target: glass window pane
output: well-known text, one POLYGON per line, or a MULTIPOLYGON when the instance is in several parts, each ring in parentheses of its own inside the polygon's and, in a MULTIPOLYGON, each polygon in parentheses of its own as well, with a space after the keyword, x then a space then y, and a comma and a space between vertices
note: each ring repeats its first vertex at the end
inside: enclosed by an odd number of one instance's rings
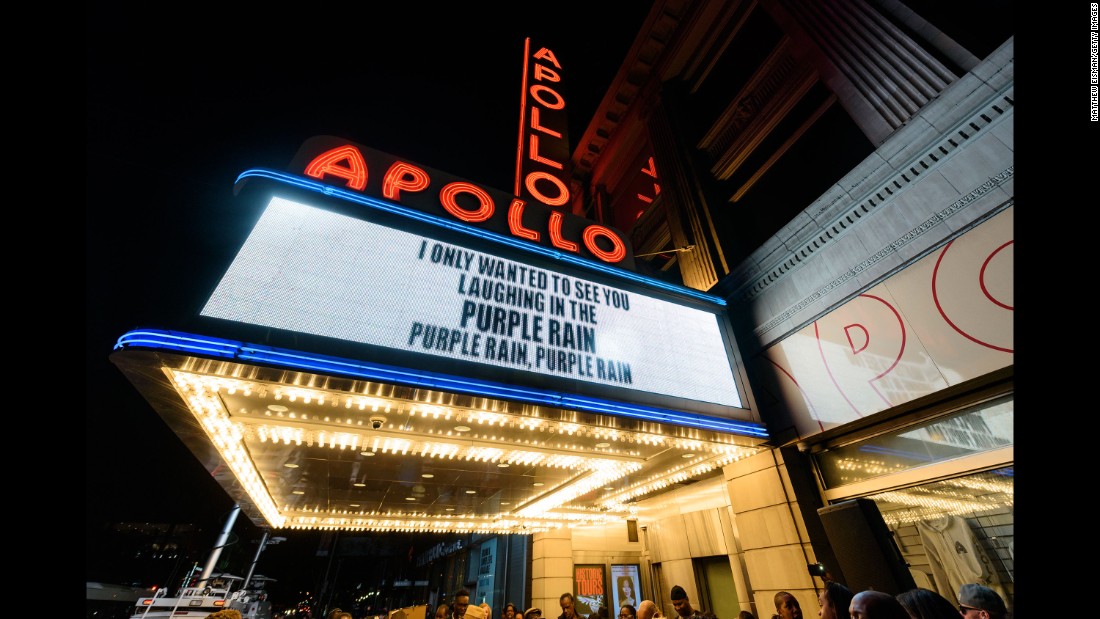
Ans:
POLYGON ((1014 443, 1013 426, 1013 395, 1006 396, 985 402, 955 415, 914 426, 849 445, 827 450, 817 455, 816 459, 824 487, 829 489, 952 459, 1010 446, 1014 443))

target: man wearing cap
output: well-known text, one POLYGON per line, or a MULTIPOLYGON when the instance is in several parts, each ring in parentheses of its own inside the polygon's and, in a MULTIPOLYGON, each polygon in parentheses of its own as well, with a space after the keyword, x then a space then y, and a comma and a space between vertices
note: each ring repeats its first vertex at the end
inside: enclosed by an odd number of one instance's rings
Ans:
POLYGON ((674 585, 671 590, 671 597, 674 609, 682 619, 688 619, 694 617, 701 618, 702 614, 699 610, 693 609, 689 601, 685 590, 680 585, 674 585))
POLYGON ((1005 619, 1007 611, 1004 601, 996 591, 986 586, 974 583, 961 585, 958 593, 959 609, 964 619, 1005 619))
POLYGON ((525 611, 523 615, 523 619, 541 619, 542 615, 542 610, 536 607, 532 607, 525 611))
POLYGON ((468 605, 465 611, 464 618, 467 619, 491 619, 484 607, 484 605, 468 605))

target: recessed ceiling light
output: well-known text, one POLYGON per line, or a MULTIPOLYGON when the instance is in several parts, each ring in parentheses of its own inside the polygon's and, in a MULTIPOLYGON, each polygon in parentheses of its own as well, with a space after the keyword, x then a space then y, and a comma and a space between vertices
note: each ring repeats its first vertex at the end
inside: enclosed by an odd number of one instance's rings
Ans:
POLYGON ((465 490, 466 494, 476 494, 477 491, 475 490, 465 490))
POLYGON ((352 503, 354 504, 349 504, 350 507, 359 507, 360 505, 361 504, 352 503))
POLYGON ((532 486, 539 487, 544 486, 544 483, 542 482, 536 482, 532 484, 534 485, 532 486))
POLYGON ((695 454, 693 453, 685 453, 687 454, 682 454, 682 456, 681 457, 686 459, 695 457, 695 454))
POLYGON ((283 465, 284 467, 289 468, 299 468, 299 465, 294 463, 290 463, 288 462, 283 465))
POLYGON ((276 412, 284 412, 288 410, 287 406, 271 404, 273 405, 267 405, 267 409, 276 412))
POLYGON ((304 491, 296 490, 291 492, 293 493, 291 494, 300 495, 304 495, 304 491))
POLYGON ((507 468, 511 465, 507 463, 499 463, 497 464, 498 468, 507 468))
POLYGON ((595 446, 598 448, 606 448, 610 446, 610 443, 606 442, 600 442, 602 443, 597 443, 595 446))
POLYGON ((375 456, 375 453, 371 451, 364 451, 359 454, 364 456, 371 457, 375 456))
POLYGON ((612 491, 613 489, 613 487, 607 486, 609 487, 605 487, 604 490, 608 491, 612 491))
POLYGON ((426 473, 422 474, 423 479, 424 478, 433 478, 434 476, 434 474, 429 473, 426 473))
POLYGON ((353 483, 353 486, 358 487, 365 487, 366 484, 364 483, 360 483, 356 482, 358 483, 353 483))
POLYGON ((415 501, 416 499, 416 497, 406 497, 405 500, 408 501, 415 501))
POLYGON ((451 507, 447 508, 446 507, 446 511, 455 511, 455 508, 451 507))
POLYGON ((459 425, 461 426, 457 426, 453 429, 457 432, 467 432, 471 430, 471 428, 467 426, 459 425))
POLYGON ((510 505, 510 502, 504 501, 500 502, 501 505, 510 505))

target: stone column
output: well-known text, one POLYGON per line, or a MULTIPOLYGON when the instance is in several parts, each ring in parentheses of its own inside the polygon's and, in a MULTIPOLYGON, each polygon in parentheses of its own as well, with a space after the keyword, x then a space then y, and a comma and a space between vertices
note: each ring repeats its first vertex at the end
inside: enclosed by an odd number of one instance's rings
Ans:
POLYGON ((573 592, 573 555, 572 530, 566 527, 533 535, 531 560, 532 594, 531 606, 540 608, 544 619, 557 618, 561 613, 559 597, 563 592, 573 592))

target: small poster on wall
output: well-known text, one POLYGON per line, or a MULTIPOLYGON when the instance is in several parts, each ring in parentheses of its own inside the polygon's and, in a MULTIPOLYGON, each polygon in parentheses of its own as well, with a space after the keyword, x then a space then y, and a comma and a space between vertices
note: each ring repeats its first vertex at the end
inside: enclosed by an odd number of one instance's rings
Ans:
POLYGON ((617 565, 613 564, 611 567, 612 605, 609 609, 609 616, 616 617, 621 606, 629 604, 636 609, 642 597, 638 564, 629 564, 617 565))
POLYGON ((576 614, 579 619, 583 619, 592 613, 597 612, 600 606, 606 606, 607 600, 605 585, 605 566, 601 564, 592 564, 588 565, 576 564, 574 568, 574 597, 576 614))

